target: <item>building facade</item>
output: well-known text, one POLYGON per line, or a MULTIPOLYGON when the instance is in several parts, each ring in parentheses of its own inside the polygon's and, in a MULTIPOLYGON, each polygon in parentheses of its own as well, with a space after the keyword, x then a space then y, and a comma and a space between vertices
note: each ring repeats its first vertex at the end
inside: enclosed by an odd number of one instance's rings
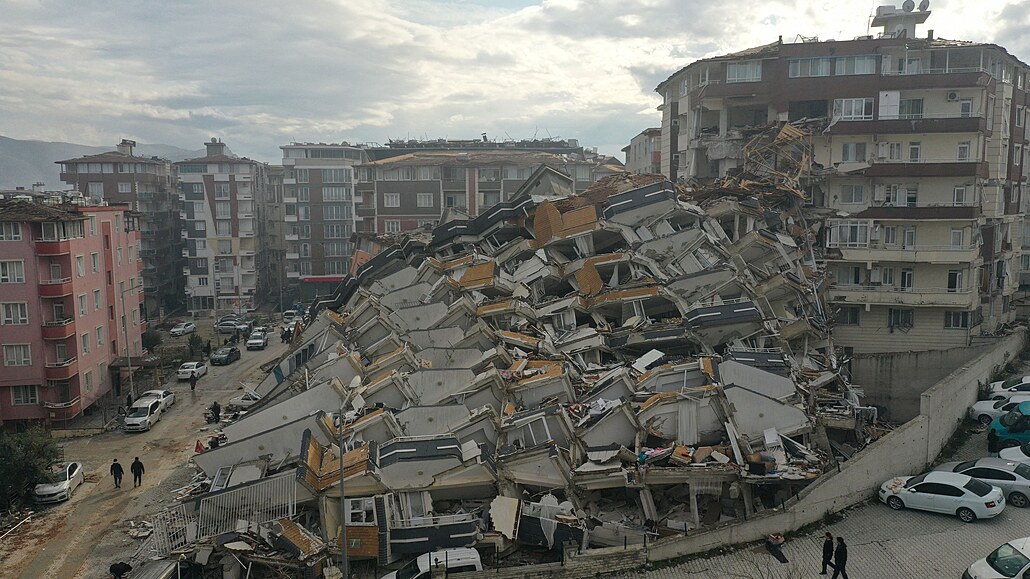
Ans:
POLYGON ((59 205, 51 206, 24 200, 0 201, 0 335, 4 370, 0 378, 0 418, 5 428, 20 428, 32 421, 62 421, 74 418, 111 393, 117 396, 125 392, 117 373, 112 374, 113 361, 125 355, 141 355, 141 333, 146 329, 142 275, 143 263, 139 258, 140 236, 135 215, 118 206, 59 205))
POLYGON ((267 196, 267 166, 262 163, 233 155, 221 140, 213 139, 207 144, 206 156, 176 163, 183 211, 180 215, 183 222, 183 255, 188 258, 182 274, 186 277, 187 309, 193 316, 205 316, 228 311, 246 311, 255 307, 260 283, 257 268, 261 246, 257 237, 258 228, 256 215, 257 201, 267 196))
POLYGON ((639 174, 662 174, 661 154, 662 128, 648 128, 631 139, 630 144, 622 149, 625 156, 625 169, 629 172, 639 174))
POLYGON ((115 151, 61 161, 61 180, 95 202, 102 200, 112 205, 117 204, 125 205, 140 213, 141 255, 143 262, 145 304, 144 313, 147 318, 158 319, 166 312, 181 308, 184 294, 184 277, 180 275, 183 265, 179 197, 175 190, 171 163, 164 159, 133 155, 134 140, 123 140, 115 151))
POLYGON ((819 232, 829 300, 836 313, 835 340, 855 352, 943 349, 969 345, 974 337, 1015 319, 1011 301, 1018 287, 1023 218, 1020 208, 1026 164, 1027 66, 998 46, 916 36, 915 28, 929 17, 929 11, 908 11, 881 6, 873 23, 885 32, 849 41, 776 43, 693 63, 671 76, 656 89, 662 96, 662 172, 675 179, 704 182, 724 177, 742 165, 749 139, 777 124, 792 123, 809 131, 812 171, 805 184, 809 197, 809 221, 819 232))

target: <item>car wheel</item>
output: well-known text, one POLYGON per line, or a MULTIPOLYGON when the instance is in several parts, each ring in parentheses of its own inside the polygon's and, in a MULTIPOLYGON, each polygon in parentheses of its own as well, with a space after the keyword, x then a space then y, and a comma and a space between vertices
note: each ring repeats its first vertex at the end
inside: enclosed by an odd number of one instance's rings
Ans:
POLYGON ((887 499, 886 503, 891 509, 896 510, 900 510, 904 509, 904 503, 898 496, 892 496, 887 499))
POLYGON ((147 422, 146 428, 145 430, 149 432, 151 430, 152 424, 149 422, 147 422))
POLYGON ((990 416, 986 415, 981 415, 978 417, 978 421, 981 425, 986 426, 990 425, 993 419, 990 416))
POLYGON ((957 515, 960 520, 966 523, 970 523, 975 521, 977 517, 975 513, 971 509, 964 507, 957 510, 957 515))
POLYGON ((1027 507, 1030 503, 1030 499, 1025 495, 1018 492, 1014 492, 1009 495, 1008 499, 1010 504, 1018 508, 1023 508, 1027 507))
POLYGON ((1011 448, 1020 446, 1019 442, 1015 440, 1010 439, 1002 442, 1000 447, 1004 449, 1007 448, 1011 448))

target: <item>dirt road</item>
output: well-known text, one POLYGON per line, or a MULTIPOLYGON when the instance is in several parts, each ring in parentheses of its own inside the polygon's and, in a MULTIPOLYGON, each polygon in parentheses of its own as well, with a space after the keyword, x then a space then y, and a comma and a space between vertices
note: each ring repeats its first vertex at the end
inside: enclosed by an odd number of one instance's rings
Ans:
POLYGON ((87 480, 68 502, 39 510, 36 517, 0 544, 0 577, 18 577, 35 579, 41 577, 109 577, 108 566, 118 560, 127 560, 138 550, 139 542, 126 534, 129 520, 139 520, 170 505, 173 501, 169 491, 185 484, 194 471, 186 465, 198 439, 205 439, 210 428, 203 419, 203 411, 216 399, 222 404, 242 392, 242 384, 253 386, 263 378, 259 366, 281 354, 286 347, 276 340, 263 351, 242 351, 242 359, 228 366, 214 366, 199 382, 195 393, 191 393, 188 383, 172 380, 164 386, 176 393, 176 402, 148 433, 111 432, 91 437, 71 440, 64 445, 66 458, 83 463, 87 480), (126 469, 137 455, 146 467, 142 486, 134 489, 128 471, 120 489, 115 488, 108 469, 112 459, 117 457, 126 469))

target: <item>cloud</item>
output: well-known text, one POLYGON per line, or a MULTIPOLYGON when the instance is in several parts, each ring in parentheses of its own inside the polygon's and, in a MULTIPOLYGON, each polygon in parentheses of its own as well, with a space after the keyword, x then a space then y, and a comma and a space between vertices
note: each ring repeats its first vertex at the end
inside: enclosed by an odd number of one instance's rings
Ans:
MULTIPOLYGON (((795 0, 640 0, 636 2, 605 0, 320 0, 290 4, 265 0, 228 0, 214 4, 197 0, 157 3, 116 0, 99 4, 77 0, 7 1, 0 27, 0 135, 110 145, 125 137, 192 148, 214 135, 223 138, 236 153, 274 162, 280 157, 278 146, 294 140, 380 142, 399 136, 474 138, 484 131, 492 138, 567 137, 614 154, 640 129, 658 124, 656 84, 695 59, 804 35, 844 39, 867 33, 868 3, 795 0)), ((1030 11, 1025 0, 986 5, 950 0, 934 0, 929 26, 939 37, 999 42, 1027 61, 1030 43, 1022 34, 1030 11)))

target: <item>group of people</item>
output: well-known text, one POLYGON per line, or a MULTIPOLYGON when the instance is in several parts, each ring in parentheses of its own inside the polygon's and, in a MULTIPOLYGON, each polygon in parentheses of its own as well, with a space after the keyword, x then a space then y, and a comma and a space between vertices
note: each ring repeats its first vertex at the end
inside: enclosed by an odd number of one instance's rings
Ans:
POLYGON ((828 532, 825 535, 823 546, 822 567, 821 575, 826 575, 828 566, 834 570, 832 578, 843 577, 843 579, 848 579, 848 575, 846 569, 848 555, 847 550, 847 546, 843 537, 838 536, 836 539, 836 548, 834 545, 834 538, 832 534, 828 532))
MULTIPOLYGON (((133 476, 134 488, 142 485, 142 476, 145 472, 145 468, 139 457, 135 457, 134 461, 130 466, 130 470, 133 476)), ((115 457, 110 468, 110 472, 114 478, 115 488, 121 488, 121 483, 124 473, 124 469, 115 457)))

